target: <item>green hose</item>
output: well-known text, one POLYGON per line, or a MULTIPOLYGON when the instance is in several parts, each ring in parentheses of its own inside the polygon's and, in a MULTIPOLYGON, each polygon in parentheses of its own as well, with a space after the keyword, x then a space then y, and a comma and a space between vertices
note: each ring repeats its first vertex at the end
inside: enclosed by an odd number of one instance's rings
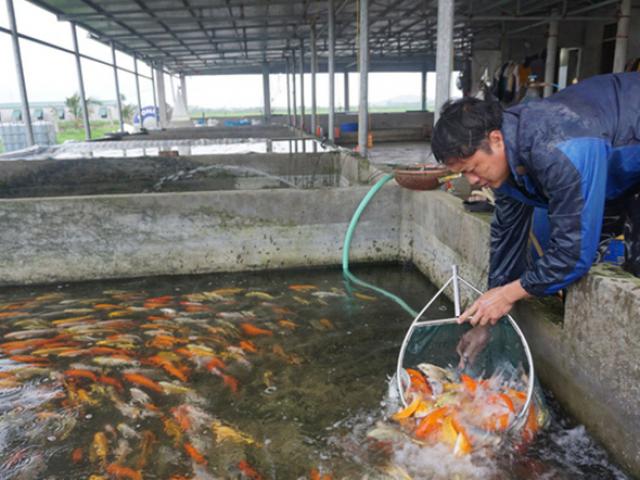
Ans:
POLYGON ((418 312, 414 310, 399 297, 383 289, 358 279, 349 270, 349 252, 352 239, 353 233, 361 215, 370 201, 380 188, 389 181, 394 178, 394 174, 387 174, 378 181, 369 191, 360 203, 355 212, 348 227, 345 238, 343 248, 342 266, 344 276, 349 280, 358 285, 368 288, 377 292, 396 302, 413 317, 416 317, 418 312))

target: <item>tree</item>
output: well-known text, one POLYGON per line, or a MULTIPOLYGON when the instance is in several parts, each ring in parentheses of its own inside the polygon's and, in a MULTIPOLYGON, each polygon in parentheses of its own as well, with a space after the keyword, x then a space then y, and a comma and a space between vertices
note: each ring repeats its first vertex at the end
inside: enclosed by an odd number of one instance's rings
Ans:
POLYGON ((65 104, 75 119, 76 125, 79 125, 79 119, 81 112, 82 107, 81 104, 81 98, 78 93, 74 93, 73 95, 65 99, 65 104))
MULTIPOLYGON (((69 110, 73 116, 77 127, 80 123, 80 118, 82 111, 82 106, 80 94, 76 92, 72 96, 65 99, 65 105, 69 110)), ((101 104, 101 102, 90 97, 86 99, 87 107, 91 105, 97 105, 101 104)))
POLYGON ((137 110, 137 107, 131 104, 125 103, 126 99, 125 95, 121 94, 120 96, 122 104, 122 110, 123 122, 133 123, 133 117, 137 110))

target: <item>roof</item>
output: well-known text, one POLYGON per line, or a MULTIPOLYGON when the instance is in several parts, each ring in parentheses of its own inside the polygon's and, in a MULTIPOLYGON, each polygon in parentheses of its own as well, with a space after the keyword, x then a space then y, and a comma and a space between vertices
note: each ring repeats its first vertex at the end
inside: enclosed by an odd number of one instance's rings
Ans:
MULTIPOLYGON (((60 19, 73 21, 107 43, 113 41, 117 48, 164 67, 172 72, 190 75, 232 73, 261 73, 263 63, 268 62, 271 72, 282 72, 285 68, 285 57, 303 41, 308 55, 311 27, 316 26, 320 67, 326 63, 327 41, 327 0, 29 0, 56 14, 60 19)), ((370 67, 372 71, 396 70, 415 71, 434 68, 437 12, 437 0, 370 0, 370 67)), ((469 51, 472 42, 484 38, 499 41, 502 26, 506 21, 512 32, 535 23, 539 28, 547 23, 544 19, 554 7, 564 16, 613 14, 618 0, 456 0, 455 44, 457 56, 469 51)), ((334 0, 336 8, 336 71, 357 70, 357 18, 358 0, 334 0)))

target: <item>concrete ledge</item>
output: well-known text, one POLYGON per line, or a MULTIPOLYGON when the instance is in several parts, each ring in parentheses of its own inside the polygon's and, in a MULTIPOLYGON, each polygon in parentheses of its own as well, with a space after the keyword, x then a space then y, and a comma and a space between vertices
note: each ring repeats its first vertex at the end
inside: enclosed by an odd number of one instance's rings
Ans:
MULTIPOLYGON (((0 201, 0 286, 109 278, 122 278, 166 274, 183 274, 340 264, 341 245, 352 214, 369 187, 352 187, 335 189, 202 192, 21 199, 0 201)), ((364 214, 352 244, 351 259, 358 262, 389 261, 399 260, 400 189, 389 187, 382 190, 364 214)))

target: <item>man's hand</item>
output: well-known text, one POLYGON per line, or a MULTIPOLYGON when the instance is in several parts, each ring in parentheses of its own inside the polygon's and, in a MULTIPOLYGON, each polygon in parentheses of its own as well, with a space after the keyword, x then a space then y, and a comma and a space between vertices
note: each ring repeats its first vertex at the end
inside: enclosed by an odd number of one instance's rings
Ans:
POLYGON ((498 320, 508 313, 512 308, 515 302, 530 295, 522 288, 519 279, 509 284, 489 290, 474 302, 458 319, 458 323, 463 323, 468 320, 474 326, 478 325, 483 326, 496 324, 498 320))
POLYGON ((463 370, 468 364, 472 364, 475 360, 478 354, 484 349, 490 338, 490 326, 476 326, 464 334, 461 338, 457 346, 456 350, 460 358, 458 369, 463 370))

